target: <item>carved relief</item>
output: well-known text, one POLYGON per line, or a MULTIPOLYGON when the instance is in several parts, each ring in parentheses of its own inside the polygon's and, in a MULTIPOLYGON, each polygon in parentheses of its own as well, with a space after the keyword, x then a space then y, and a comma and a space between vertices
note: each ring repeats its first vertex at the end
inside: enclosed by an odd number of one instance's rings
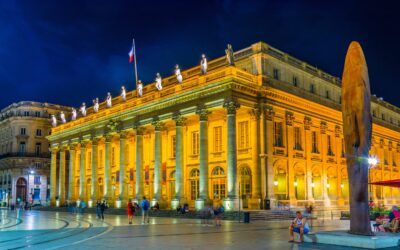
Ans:
POLYGON ((326 134, 327 127, 327 123, 322 121, 320 124, 320 130, 321 134, 326 134))
POLYGON ((285 112, 286 121, 286 125, 291 126, 293 125, 293 122, 295 118, 292 112, 288 111, 285 112))
POLYGON ((233 114, 233 115, 236 114, 236 110, 241 107, 240 106, 240 105, 236 99, 232 98, 227 98, 224 103, 223 106, 227 111, 228 115, 233 114))
POLYGON ((304 129, 306 130, 310 130, 311 124, 312 126, 312 121, 310 117, 305 116, 304 119, 304 129))

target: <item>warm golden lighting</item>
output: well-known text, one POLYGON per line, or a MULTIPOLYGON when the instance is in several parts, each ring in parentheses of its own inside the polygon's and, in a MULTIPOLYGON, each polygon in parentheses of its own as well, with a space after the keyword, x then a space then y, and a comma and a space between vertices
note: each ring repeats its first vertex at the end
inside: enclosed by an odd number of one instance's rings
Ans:
POLYGON ((274 181, 274 186, 278 186, 278 181, 274 181))

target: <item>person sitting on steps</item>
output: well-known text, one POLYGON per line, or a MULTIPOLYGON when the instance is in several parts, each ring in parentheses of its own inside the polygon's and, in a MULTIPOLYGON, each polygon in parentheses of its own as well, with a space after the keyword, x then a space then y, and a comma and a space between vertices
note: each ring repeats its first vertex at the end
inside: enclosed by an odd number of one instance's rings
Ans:
POLYGON ((300 243, 304 242, 303 238, 304 234, 308 234, 309 230, 309 228, 305 218, 302 215, 300 211, 297 211, 296 213, 296 217, 291 224, 291 225, 289 228, 290 234, 290 238, 289 242, 295 242, 294 239, 294 233, 298 233, 300 236, 300 243))

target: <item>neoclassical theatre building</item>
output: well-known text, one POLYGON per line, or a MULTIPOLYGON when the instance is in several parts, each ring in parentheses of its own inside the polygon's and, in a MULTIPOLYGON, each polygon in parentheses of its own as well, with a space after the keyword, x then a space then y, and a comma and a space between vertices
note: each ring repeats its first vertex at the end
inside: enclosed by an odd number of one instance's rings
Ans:
MULTIPOLYGON (((264 201, 270 201, 271 207, 282 205, 302 206, 312 203, 317 206, 339 207, 348 205, 348 183, 343 146, 340 80, 263 42, 259 42, 234 53, 234 63, 228 63, 225 56, 208 62, 208 73, 202 74, 199 66, 182 71, 183 82, 179 84, 175 75, 164 78, 162 90, 157 90, 154 83, 143 87, 143 97, 137 97, 137 91, 128 92, 126 102, 119 96, 112 99, 112 108, 101 102, 99 112, 88 109, 87 115, 53 128, 49 138, 52 147, 51 176, 51 200, 53 204, 63 204, 67 201, 87 201, 91 207, 94 201, 104 199, 116 207, 125 206, 128 199, 141 199, 145 196, 154 202, 158 201, 163 206, 175 208, 178 204, 188 203, 192 207, 200 208, 207 202, 224 203, 227 210, 241 207, 251 209, 265 208, 264 201)), ((378 98, 372 97, 373 137, 371 156, 378 158, 378 164, 371 167, 371 181, 399 178, 400 153, 400 109, 378 98)), ((397 189, 371 186, 370 199, 387 204, 400 202, 400 195, 397 189)))

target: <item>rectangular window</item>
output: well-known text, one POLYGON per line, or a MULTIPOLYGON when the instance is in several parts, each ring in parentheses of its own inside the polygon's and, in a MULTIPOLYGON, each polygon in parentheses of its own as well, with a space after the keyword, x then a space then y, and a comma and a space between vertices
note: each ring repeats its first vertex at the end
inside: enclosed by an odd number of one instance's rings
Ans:
POLYGON ((177 157, 176 156, 176 136, 174 135, 172 136, 171 137, 171 143, 172 153, 171 153, 173 158, 177 157))
POLYGON ((29 116, 29 111, 24 111, 24 116, 29 116))
POLYGON ((220 126, 216 127, 214 127, 214 152, 221 152, 222 150, 222 127, 220 126))
POLYGON ((26 128, 20 128, 20 135, 26 135, 26 128))
POLYGON ((239 149, 244 149, 249 147, 249 138, 248 125, 248 121, 242 121, 244 122, 239 122, 239 149))
POLYGON ((279 69, 275 68, 273 70, 273 78, 277 80, 279 80, 279 69))
POLYGON ((292 83, 293 81, 293 86, 297 87, 298 85, 298 78, 295 76, 293 76, 292 83))
POLYGON ((318 153, 318 144, 317 140, 318 140, 316 131, 312 131, 312 153, 318 153))
POLYGON ((311 93, 315 93, 315 89, 314 84, 310 84, 310 91, 311 93))
POLYGON ((275 146, 282 147, 283 147, 283 131, 282 122, 275 122, 274 125, 274 132, 275 146))
POLYGON ((41 135, 42 137, 42 130, 41 129, 37 129, 36 132, 36 136, 40 137, 41 135))
POLYGON ((330 99, 330 91, 328 90, 326 90, 326 98, 329 99, 330 99))
POLYGON ((200 146, 199 139, 199 132, 197 131, 193 132, 192 133, 192 155, 198 155, 199 153, 199 144, 200 146))
POLYGON ((301 133, 300 127, 295 127, 294 130, 294 140, 295 144, 294 146, 296 150, 302 150, 301 133))
POLYGON ((331 156, 335 155, 333 154, 332 145, 331 135, 328 135, 327 138, 328 155, 331 156))
POLYGON ((199 180, 191 180, 191 200, 195 200, 199 198, 199 180))
POLYGON ((41 154, 42 151, 42 147, 41 143, 36 143, 35 148, 35 152, 37 156, 41 154))
POLYGON ((41 184, 40 177, 41 176, 34 176, 34 185, 40 185, 41 184))
POLYGON ((20 142, 19 152, 23 154, 26 152, 26 146, 25 142, 20 142))

